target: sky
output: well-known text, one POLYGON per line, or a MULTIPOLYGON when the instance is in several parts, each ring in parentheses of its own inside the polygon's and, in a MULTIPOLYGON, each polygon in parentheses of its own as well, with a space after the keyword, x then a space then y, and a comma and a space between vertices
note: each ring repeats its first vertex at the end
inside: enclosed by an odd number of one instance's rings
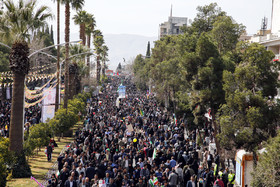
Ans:
MULTIPOLYGON (((173 16, 180 17, 187 17, 192 20, 193 20, 197 12, 196 7, 209 4, 213 2, 217 2, 219 6, 231 16, 239 23, 245 25, 247 29, 247 33, 252 34, 256 33, 260 28, 262 19, 265 15, 268 19, 269 24, 268 28, 270 28, 272 3, 272 0, 85 0, 85 5, 83 9, 90 13, 94 14, 98 28, 105 34, 133 34, 147 36, 158 36, 159 24, 165 22, 170 14, 171 4, 173 7, 173 16)), ((55 20, 49 21, 53 26, 56 33, 56 4, 52 0, 48 0, 49 3, 46 5, 51 8, 52 12, 55 16, 55 20)), ((70 33, 79 33, 79 26, 75 25, 73 21, 70 22, 71 28, 70 33)), ((64 31, 64 4, 61 7, 61 32, 64 31)), ((39 5, 46 4, 47 1, 38 0, 39 5)), ((73 10, 71 10, 71 17, 77 13, 73 10)))

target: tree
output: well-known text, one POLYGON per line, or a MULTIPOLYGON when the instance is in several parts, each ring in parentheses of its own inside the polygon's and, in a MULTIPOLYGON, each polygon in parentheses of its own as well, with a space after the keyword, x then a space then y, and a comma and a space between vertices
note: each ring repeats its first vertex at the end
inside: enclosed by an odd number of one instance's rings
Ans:
POLYGON ((108 54, 109 48, 105 45, 104 45, 100 48, 102 48, 101 50, 101 54, 102 68, 102 76, 105 77, 106 63, 108 60, 107 56, 108 58, 108 54))
MULTIPOLYGON (((94 31, 94 29, 96 25, 95 19, 93 15, 91 14, 89 14, 89 19, 86 25, 85 30, 87 41, 87 46, 90 50, 91 44, 91 36, 94 31)), ((90 77, 89 72, 90 74, 90 56, 88 55, 87 59, 88 73, 88 77, 90 77)))
POLYGON ((264 152, 260 153, 259 155, 258 164, 253 173, 252 172, 253 177, 253 181, 252 181, 251 185, 257 187, 268 186, 275 187, 280 186, 280 156, 279 152, 280 146, 280 136, 278 133, 278 136, 274 138, 269 139, 265 144, 264 147, 265 148, 264 152))
POLYGON ((140 53, 139 56, 138 54, 134 60, 133 65, 134 81, 137 88, 143 91, 145 91, 146 90, 148 85, 146 84, 148 81, 148 72, 145 71, 145 66, 147 62, 146 61, 140 53))
POLYGON ((93 42, 95 49, 96 55, 97 67, 96 65, 97 70, 96 77, 97 83, 100 83, 100 75, 101 69, 100 58, 102 51, 102 47, 104 44, 104 39, 101 31, 99 30, 95 30, 93 33, 94 40, 93 42))
MULTIPOLYGON (((60 44, 60 8, 61 0, 53 0, 57 2, 57 44, 60 44)), ((57 85, 60 85, 60 75, 61 77, 60 72, 60 46, 57 46, 57 77, 56 75, 57 81, 57 85)), ((56 86, 56 90, 55 107, 55 111, 57 111, 59 107, 59 101, 60 97, 59 90, 60 92, 59 87, 60 86, 56 86)))
POLYGON ((29 70, 29 60, 28 56, 29 52, 29 48, 26 40, 30 42, 30 32, 42 27, 46 24, 45 20, 53 15, 49 13, 48 7, 43 6, 35 10, 36 5, 36 1, 32 0, 27 2, 20 0, 17 5, 10 0, 4 2, 6 10, 1 16, 0 21, 0 30, 1 32, 0 37, 4 40, 10 40, 13 44, 10 55, 10 67, 13 72, 13 82, 14 80, 13 88, 11 116, 10 131, 10 143, 9 150, 19 153, 23 150, 23 128, 24 86, 24 82, 25 76, 29 70))
POLYGON ((73 113, 73 111, 72 110, 66 111, 66 109, 62 108, 55 113, 55 117, 52 119, 51 119, 49 123, 51 127, 55 134, 59 134, 60 135, 65 132, 66 132, 77 123, 78 119, 78 114, 73 113))
MULTIPOLYGON (((84 75, 88 72, 85 63, 84 58, 85 58, 87 54, 92 54, 88 51, 90 51, 88 48, 77 44, 73 45, 71 43, 69 50, 70 55, 69 59, 71 56, 71 62, 69 66, 69 98, 72 99, 75 94, 80 90, 80 81, 82 76, 86 76, 84 75)), ((65 48, 64 46, 61 50, 62 53, 65 54, 65 48)))
POLYGON ((223 74, 223 78, 224 82, 223 87, 225 94, 226 103, 221 107, 219 117, 219 123, 221 127, 221 132, 219 136, 222 146, 228 149, 238 149, 242 148, 249 152, 253 152, 254 162, 256 165, 256 151, 259 149, 262 142, 267 140, 270 136, 274 137, 276 133, 277 122, 280 116, 279 103, 274 101, 274 97, 277 95, 278 79, 279 64, 275 62, 272 63, 271 60, 274 56, 272 52, 267 50, 261 45, 254 43, 245 48, 242 53, 242 61, 236 68, 234 72, 225 71, 223 74))
POLYGON ((151 54, 150 53, 150 42, 148 42, 146 54, 146 58, 150 58, 151 54))
POLYGON ((223 16, 227 14, 223 11, 222 11, 220 7, 218 7, 217 3, 211 3, 211 4, 203 6, 198 6, 197 9, 198 12, 197 15, 194 20, 190 29, 193 32, 197 32, 200 34, 202 34, 204 32, 208 32, 212 30, 213 29, 213 25, 219 16, 223 16))
POLYGON ((92 15, 90 15, 85 11, 82 10, 78 11, 76 15, 73 18, 75 24, 80 25, 80 39, 82 39, 82 44, 85 45, 86 43, 86 31, 85 33, 86 26, 88 23, 92 21, 91 16, 92 15))
POLYGON ((213 25, 213 28, 211 32, 212 36, 217 44, 219 52, 222 53, 226 53, 224 52, 230 51, 234 49, 237 43, 239 38, 244 31, 245 33, 245 27, 241 24, 237 24, 231 17, 227 16, 218 16, 216 20, 213 25))
POLYGON ((66 41, 65 48, 66 55, 65 66, 65 85, 64 108, 67 108, 68 103, 69 91, 69 46, 70 28, 70 4, 73 9, 77 10, 81 9, 84 3, 84 0, 61 0, 61 2, 65 4, 65 43, 66 41))

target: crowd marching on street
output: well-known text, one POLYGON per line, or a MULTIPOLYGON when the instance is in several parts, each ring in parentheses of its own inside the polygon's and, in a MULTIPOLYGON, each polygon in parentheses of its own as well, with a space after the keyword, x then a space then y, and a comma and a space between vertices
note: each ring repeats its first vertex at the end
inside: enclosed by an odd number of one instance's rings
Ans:
MULTIPOLYGON (((186 125, 182 119, 177 120, 175 115, 159 105, 155 97, 139 92, 133 84, 130 79, 124 79, 123 83, 126 87, 126 98, 122 99, 118 99, 118 94, 117 90, 121 82, 121 78, 114 78, 114 80, 103 89, 101 93, 89 99, 87 109, 87 115, 85 119, 83 129, 78 129, 75 133, 75 139, 64 153, 57 158, 58 164, 58 170, 57 174, 53 174, 51 178, 48 182, 48 186, 73 187, 93 187, 97 186, 108 187, 125 187, 129 186, 146 187, 158 186, 175 187, 223 187, 227 186, 232 187, 235 179, 234 172, 226 168, 221 168, 219 156, 217 153, 211 154, 207 146, 208 142, 205 142, 205 146, 197 146, 197 130, 190 131, 186 129, 186 125)), ((211 142, 211 128, 209 127, 205 135, 211 142)))

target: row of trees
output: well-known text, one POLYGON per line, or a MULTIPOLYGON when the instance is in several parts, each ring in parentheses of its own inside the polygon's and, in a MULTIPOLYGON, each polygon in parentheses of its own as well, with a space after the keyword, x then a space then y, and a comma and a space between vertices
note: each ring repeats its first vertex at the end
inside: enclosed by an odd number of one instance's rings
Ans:
MULTIPOLYGON (((83 10, 79 10, 76 15, 73 17, 74 23, 80 26, 80 38, 82 41, 82 43, 85 47, 86 43, 88 48, 90 48, 91 44, 91 35, 93 38, 93 45, 95 50, 96 58, 96 79, 97 83, 100 83, 101 72, 101 68, 102 70, 102 75, 105 76, 106 63, 108 60, 108 48, 105 44, 104 36, 103 35, 101 31, 97 29, 95 29, 96 25, 96 22, 93 15, 88 13, 83 10), (102 63, 102 68, 101 66, 101 61, 102 63)), ((90 70, 90 59, 88 56, 87 60, 87 64, 90 70)))
POLYGON ((256 43, 250 44, 246 42, 239 42, 238 39, 245 31, 245 27, 241 24, 236 23, 233 18, 229 16, 218 7, 216 3, 197 7, 198 13, 191 26, 183 28, 184 34, 176 36, 167 36, 155 42, 155 46, 152 50, 151 58, 145 58, 141 55, 137 56, 134 62, 134 66, 135 82, 138 88, 145 90, 150 86, 155 86, 153 90, 157 95, 160 102, 164 103, 167 108, 174 111, 177 115, 181 116, 185 113, 188 128, 203 128, 206 120, 205 115, 208 112, 212 118, 211 123, 214 130, 214 136, 218 152, 223 156, 224 150, 232 151, 232 159, 235 155, 234 152, 238 149, 242 148, 254 153, 254 160, 256 160, 256 151, 261 148, 262 142, 277 134, 276 129, 280 115, 280 110, 278 100, 276 99, 278 84, 279 61, 271 61, 274 57, 272 52, 267 50, 262 46, 256 43))
MULTIPOLYGON (((5 9, 0 12, 0 33, 1 41, 4 41, 9 47, 12 43, 11 51, 9 53, 9 61, 10 69, 13 73, 13 88, 10 130, 9 132, 10 138, 9 150, 18 153, 19 159, 23 157, 21 154, 23 149, 23 118, 24 96, 24 85, 25 77, 28 73, 30 69, 30 60, 29 47, 35 36, 40 36, 47 24, 46 21, 53 16, 47 6, 36 7, 37 4, 35 0, 26 1, 20 0, 15 4, 12 0, 8 0, 4 2, 5 9)), ((59 26, 60 6, 61 3, 65 4, 65 81, 65 89, 64 106, 67 114, 68 98, 70 97, 69 84, 70 86, 69 77, 69 70, 75 74, 76 74, 78 65, 74 64, 70 66, 69 64, 70 60, 70 46, 69 42, 70 30, 70 7, 77 10, 81 10, 85 0, 74 1, 70 0, 57 0, 58 10, 58 32, 57 34, 59 44, 60 40, 59 26)), ((89 14, 90 20, 87 26, 90 27, 90 31, 83 29, 80 31, 88 31, 86 35, 90 35, 94 30, 93 30, 95 23, 93 16, 89 14)), ((59 76, 60 66, 60 47, 57 48, 57 82, 59 85, 60 74, 59 76)), ((102 42, 96 42, 98 47, 106 48, 102 42)), ((83 39, 83 44, 85 44, 84 35, 80 35, 83 39)), ((56 100, 58 101, 59 93, 57 88, 57 96, 56 100)), ((101 56, 102 52, 97 52, 97 56, 101 56)), ((79 22, 77 16, 74 21, 79 22)), ((102 55, 106 60, 106 53, 102 55)), ((71 97, 76 93, 72 92, 71 97)), ((91 45, 89 41, 87 45, 91 45)), ((95 51, 98 51, 97 46, 95 51)), ((108 48, 107 50, 102 50, 107 52, 108 48)))

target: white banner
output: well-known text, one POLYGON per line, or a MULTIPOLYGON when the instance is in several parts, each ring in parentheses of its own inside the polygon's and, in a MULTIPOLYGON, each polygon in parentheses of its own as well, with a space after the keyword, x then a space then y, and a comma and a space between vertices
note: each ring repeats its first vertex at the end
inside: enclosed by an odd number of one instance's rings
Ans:
MULTIPOLYGON (((45 123, 48 118, 51 119, 54 117, 55 111, 55 101, 56 93, 56 89, 54 86, 54 88, 50 90, 47 92, 45 92, 43 97, 46 96, 44 100, 43 99, 42 114, 42 122, 45 123)), ((44 91, 47 89, 49 88, 45 88, 44 91)))
POLYGON ((8 85, 6 88, 6 99, 11 99, 10 91, 10 87, 8 85))
POLYGON ((119 97, 120 98, 125 98, 126 91, 126 87, 121 85, 118 87, 119 97))

